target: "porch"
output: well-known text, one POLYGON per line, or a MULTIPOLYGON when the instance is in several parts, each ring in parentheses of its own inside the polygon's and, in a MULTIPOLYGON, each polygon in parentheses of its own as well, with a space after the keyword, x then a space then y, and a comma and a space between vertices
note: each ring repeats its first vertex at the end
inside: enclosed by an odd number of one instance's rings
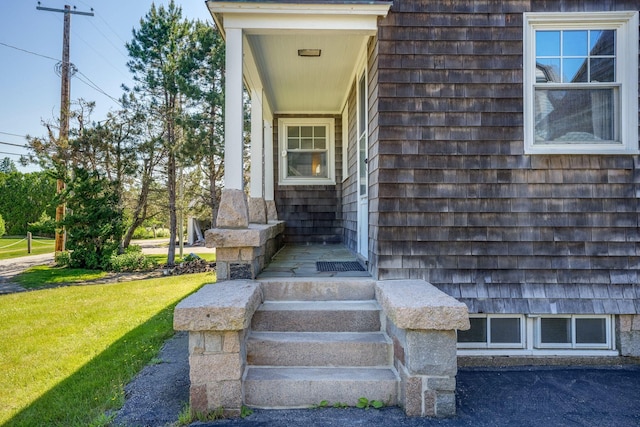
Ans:
POLYGON ((359 263, 356 256, 342 244, 285 244, 273 257, 270 262, 258 276, 258 279, 293 277, 318 278, 326 278, 337 277, 341 278, 358 277, 371 277, 364 266, 359 263), (335 264, 324 271, 319 271, 318 262, 335 264))

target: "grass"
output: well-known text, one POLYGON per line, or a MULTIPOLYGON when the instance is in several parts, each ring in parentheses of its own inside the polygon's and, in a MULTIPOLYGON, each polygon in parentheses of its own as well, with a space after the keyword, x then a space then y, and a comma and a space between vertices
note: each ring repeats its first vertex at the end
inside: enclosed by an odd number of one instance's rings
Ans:
POLYGON ((203 284, 215 281, 215 274, 198 274, 114 284, 58 288, 0 296, 0 419, 0 425, 7 427, 43 425, 52 426, 103 426, 109 422, 108 411, 118 409, 124 403, 124 387, 142 367, 154 358, 165 340, 173 334, 172 323, 174 306, 180 300, 197 289, 203 284))
POLYGON ((16 276, 12 279, 26 289, 32 289, 66 283, 74 283, 90 281, 106 277, 109 273, 99 270, 77 269, 64 267, 35 266, 16 276))
POLYGON ((31 255, 27 251, 27 242, 26 238, 20 237, 17 238, 13 237, 4 237, 0 239, 0 260, 8 259, 25 256, 32 255, 46 254, 54 252, 54 240, 52 239, 37 238, 32 239, 32 246, 31 255))

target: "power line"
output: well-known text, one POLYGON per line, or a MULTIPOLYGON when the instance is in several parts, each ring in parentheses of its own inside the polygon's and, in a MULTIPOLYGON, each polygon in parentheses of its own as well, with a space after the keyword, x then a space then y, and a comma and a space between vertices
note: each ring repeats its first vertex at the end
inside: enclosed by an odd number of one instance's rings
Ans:
POLYGON ((20 51, 37 56, 58 62, 60 62, 60 59, 55 58, 41 54, 24 49, 14 46, 0 41, 0 45, 2 45, 6 47, 20 51))
POLYGON ((88 81, 89 82, 85 82, 81 77, 76 76, 79 80, 95 90, 109 98, 113 101, 117 103, 120 107, 123 107, 119 100, 116 98, 112 96, 105 91, 96 84, 82 72, 78 70, 77 73, 78 74, 88 81))
POLYGON ((1 141, 0 140, 0 144, 5 145, 13 146, 23 148, 29 148, 28 145, 24 145, 12 143, 1 141))
POLYGON ((8 135, 13 136, 26 138, 26 135, 23 135, 12 133, 0 131, 0 134, 8 135))
POLYGON ((13 153, 0 151, 0 154, 6 155, 10 155, 22 157, 26 155, 24 154, 13 153))

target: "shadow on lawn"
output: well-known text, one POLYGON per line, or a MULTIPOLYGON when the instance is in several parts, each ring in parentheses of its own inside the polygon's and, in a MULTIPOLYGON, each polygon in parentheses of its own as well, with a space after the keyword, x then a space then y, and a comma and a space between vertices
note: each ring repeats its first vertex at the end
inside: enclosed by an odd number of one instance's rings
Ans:
POLYGON ((95 422, 101 418, 103 423, 107 421, 106 413, 119 409, 124 404, 124 386, 147 364, 156 356, 164 341, 173 334, 172 321, 175 304, 172 304, 116 341, 109 347, 71 375, 63 380, 13 417, 3 427, 26 426, 80 426, 103 425, 95 422))

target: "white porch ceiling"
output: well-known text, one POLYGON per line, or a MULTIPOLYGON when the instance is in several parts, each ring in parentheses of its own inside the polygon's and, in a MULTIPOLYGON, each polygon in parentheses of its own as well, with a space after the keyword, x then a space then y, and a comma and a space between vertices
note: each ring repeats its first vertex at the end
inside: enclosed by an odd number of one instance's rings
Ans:
POLYGON ((251 48, 264 88, 268 100, 274 113, 339 113, 352 80, 360 54, 366 47, 367 35, 360 33, 317 31, 291 31, 275 34, 246 34, 247 40, 251 48), (321 49, 321 57, 298 57, 298 49, 321 49))

